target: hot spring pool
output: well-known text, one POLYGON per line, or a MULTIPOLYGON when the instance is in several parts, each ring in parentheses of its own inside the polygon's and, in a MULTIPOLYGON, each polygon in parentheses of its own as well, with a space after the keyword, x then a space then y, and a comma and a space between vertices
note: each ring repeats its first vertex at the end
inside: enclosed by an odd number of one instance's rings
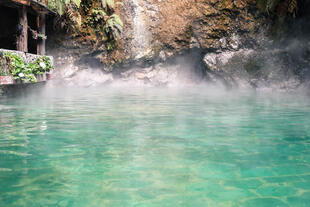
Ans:
POLYGON ((7 207, 140 207, 206 207, 231 206, 240 207, 310 206, 310 99, 297 95, 262 94, 206 91, 202 88, 170 89, 157 89, 99 88, 101 89, 45 91, 43 95, 36 95, 20 98, 11 98, 0 100, 0 206, 7 207))

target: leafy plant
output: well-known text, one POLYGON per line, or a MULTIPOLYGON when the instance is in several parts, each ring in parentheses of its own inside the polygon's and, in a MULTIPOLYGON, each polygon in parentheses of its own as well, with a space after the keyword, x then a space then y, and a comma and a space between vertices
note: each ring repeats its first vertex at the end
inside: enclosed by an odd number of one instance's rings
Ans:
POLYGON ((40 33, 35 30, 31 29, 28 25, 28 28, 32 34, 32 38, 36 40, 39 38, 39 39, 46 40, 47 38, 48 37, 44 34, 40 33))
POLYGON ((102 7, 105 9, 114 9, 115 3, 114 5, 114 0, 102 0, 102 7))
POLYGON ((123 28, 123 23, 121 19, 115 12, 116 6, 118 5, 122 5, 122 3, 116 0, 46 0, 50 8, 55 10, 61 18, 61 25, 69 31, 73 32, 74 36, 85 38, 85 40, 93 42, 100 42, 105 44, 107 49, 110 50, 114 49, 116 44, 116 40, 119 38, 123 28))
POLYGON ((8 66, 9 64, 10 74, 13 75, 14 79, 20 79, 24 82, 37 82, 35 75, 40 75, 44 73, 45 72, 49 72, 53 67, 50 58, 45 56, 41 57, 39 57, 33 62, 28 63, 23 60, 19 55, 8 52, 3 56, 7 59, 8 66))
POLYGON ((81 0, 40 0, 41 2, 49 6, 49 8, 56 11, 59 15, 63 15, 65 13, 66 9, 67 6, 72 3, 78 7, 80 7, 81 3, 81 0))
POLYGON ((114 14, 110 16, 109 16, 106 22, 105 27, 105 31, 107 35, 111 34, 111 37, 112 39, 117 38, 119 37, 122 31, 123 27, 123 23, 119 16, 115 14, 114 14))
POLYGON ((34 74, 39 74, 41 75, 46 72, 50 72, 51 69, 53 69, 53 66, 49 57, 45 56, 41 57, 39 57, 32 63, 30 63, 32 67, 32 70, 34 74))
POLYGON ((10 75, 10 73, 6 71, 2 70, 1 65, 0 67, 0 76, 6 76, 10 75))
POLYGON ((39 33, 38 34, 38 38, 43 39, 41 40, 46 40, 47 38, 47 36, 43 34, 39 33))
POLYGON ((101 8, 95 7, 97 8, 93 8, 85 23, 85 25, 89 25, 93 30, 97 38, 102 40, 105 41, 106 46, 107 50, 113 50, 115 46, 116 42, 116 39, 119 38, 122 32, 123 27, 123 23, 119 16, 117 14, 113 14, 109 15, 110 14, 101 8))
POLYGON ((31 69, 27 63, 23 61, 21 57, 19 55, 11 53, 6 53, 5 56, 8 60, 11 73, 13 75, 14 79, 20 79, 25 82, 35 82, 37 81, 31 69))

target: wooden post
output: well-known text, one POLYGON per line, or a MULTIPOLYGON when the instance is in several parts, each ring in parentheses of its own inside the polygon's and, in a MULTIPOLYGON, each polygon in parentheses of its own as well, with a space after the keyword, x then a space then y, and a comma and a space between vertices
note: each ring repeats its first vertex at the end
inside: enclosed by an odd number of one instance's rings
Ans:
MULTIPOLYGON (((46 35, 46 16, 45 14, 41 14, 39 18, 39 28, 38 30, 40 34, 46 35)), ((41 55, 45 55, 46 53, 46 40, 44 39, 40 40, 39 41, 39 54, 41 55)))
POLYGON ((19 23, 22 28, 21 34, 18 36, 17 41, 17 50, 19 51, 28 52, 28 25, 27 12, 27 8, 24 4, 21 10, 19 10, 19 23))
MULTIPOLYGON (((40 15, 37 15, 36 19, 37 31, 39 31, 40 25, 40 15)), ((37 55, 40 55, 40 40, 38 39, 36 40, 37 46, 37 55)))

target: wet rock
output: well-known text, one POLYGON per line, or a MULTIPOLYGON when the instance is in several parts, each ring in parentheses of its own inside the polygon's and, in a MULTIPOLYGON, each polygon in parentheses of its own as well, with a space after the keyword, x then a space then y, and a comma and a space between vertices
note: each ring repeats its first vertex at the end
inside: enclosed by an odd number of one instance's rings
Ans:
POLYGON ((307 63, 306 59, 300 58, 306 53, 301 53, 295 56, 296 51, 289 47, 285 48, 279 48, 271 50, 267 48, 257 48, 256 50, 250 49, 241 49, 234 51, 229 51, 217 53, 207 53, 203 59, 206 69, 206 74, 208 79, 213 82, 220 82, 228 87, 251 88, 255 88, 259 90, 268 90, 287 91, 294 90, 300 87, 307 78, 302 74, 306 74, 307 69, 306 68, 307 63))
POLYGON ((174 83, 181 83, 194 82, 202 79, 230 87, 282 90, 289 90, 293 88, 297 88, 310 77, 309 60, 309 41, 304 45, 294 42, 290 44, 283 43, 281 47, 273 47, 273 41, 267 40, 266 31, 270 25, 265 16, 257 8, 256 1, 250 0, 168 0, 123 0, 123 5, 119 12, 124 22, 124 31, 116 49, 112 52, 107 52, 104 47, 92 48, 88 52, 81 46, 77 47, 71 42, 70 54, 66 55, 67 48, 60 52, 57 48, 58 62, 62 65, 67 65, 67 70, 59 73, 62 78, 70 83, 83 81, 82 74, 86 76, 88 72, 93 73, 89 68, 95 68, 102 71, 113 71, 112 78, 105 73, 97 75, 104 80, 87 80, 92 84, 108 82, 112 80, 129 81, 140 84, 155 85, 168 85, 174 83), (190 53, 196 50, 200 50, 188 59, 182 52, 190 53), (175 61, 180 54, 184 55, 180 57, 179 61, 175 61), (271 45, 268 49, 267 45, 271 45))
POLYGON ((160 51, 159 56, 160 60, 162 61, 166 61, 167 60, 166 53, 164 51, 160 51))
MULTIPOLYGON (((121 14, 125 22, 124 32, 120 41, 118 58, 123 61, 128 58, 132 60, 148 59, 152 59, 158 56, 164 61, 167 57, 162 54, 169 52, 175 55, 184 49, 193 48, 199 48, 207 50, 221 51, 228 50, 238 50, 247 42, 252 41, 255 45, 256 39, 257 31, 266 29, 265 18, 258 10, 255 3, 251 0, 222 1, 218 0, 206 1, 208 0, 187 0, 183 1, 169 0, 164 1, 152 0, 143 1, 135 0, 134 1, 124 0, 124 4, 121 14)), ((105 61, 105 57, 101 60, 105 61)))
POLYGON ((72 83, 75 85, 82 86, 95 86, 109 83, 113 81, 113 77, 112 74, 103 72, 103 71, 99 69, 95 70, 93 69, 89 69, 87 70, 83 70, 79 71, 74 75, 70 81, 72 83))
POLYGON ((248 50, 230 51, 218 53, 208 53, 204 56, 203 60, 206 66, 209 70, 218 71, 223 70, 221 69, 225 68, 226 64, 228 64, 230 60, 234 57, 246 58, 254 52, 253 50, 249 49, 248 50))
POLYGON ((61 67, 58 67, 56 71, 55 70, 54 75, 55 77, 68 78, 72 77, 79 69, 78 67, 73 65, 74 64, 66 64, 61 67))
POLYGON ((230 37, 229 43, 229 47, 234 50, 240 49, 239 48, 241 44, 240 37, 238 35, 234 34, 230 37))

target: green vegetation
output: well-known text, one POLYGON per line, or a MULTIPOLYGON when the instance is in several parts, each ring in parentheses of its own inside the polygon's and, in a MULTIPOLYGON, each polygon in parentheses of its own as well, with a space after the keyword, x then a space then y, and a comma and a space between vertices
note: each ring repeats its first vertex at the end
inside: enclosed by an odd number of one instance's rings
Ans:
POLYGON ((38 57, 33 63, 29 63, 29 67, 30 67, 34 74, 38 74, 41 75, 45 73, 46 72, 51 72, 49 71, 53 69, 53 66, 50 58, 46 56, 41 56, 43 57, 38 57))
POLYGON ((46 72, 49 72, 53 67, 50 58, 45 56, 41 57, 38 57, 35 61, 28 63, 24 61, 20 55, 15 54, 8 52, 6 53, 5 53, 1 60, 1 66, 0 75, 13 75, 14 79, 19 79, 23 81, 24 82, 37 82, 36 75, 41 75, 46 72))
POLYGON ((50 0, 41 0, 41 2, 47 4, 49 8, 56 11, 59 15, 63 15, 67 9, 68 6, 72 3, 76 5, 79 9, 81 2, 81 0, 50 0))
POLYGON ((7 70, 3 61, 0 61, 0 76, 3 76, 10 75, 9 71, 7 70))
POLYGON ((112 50, 116 47, 117 39, 119 38, 123 28, 123 23, 120 17, 116 13, 115 11, 119 5, 123 4, 120 2, 116 2, 113 0, 42 0, 42 2, 47 4, 50 8, 58 13, 61 18, 61 23, 60 25, 73 33, 73 35, 83 40, 89 41, 97 45, 103 43, 108 51, 112 50))
POLYGON ((6 53, 5 56, 5 58, 7 58, 9 65, 9 66, 11 73, 14 77, 14 79, 21 79, 22 81, 29 82, 36 82, 36 80, 35 76, 32 71, 31 67, 29 67, 30 65, 23 61, 21 57, 18 55, 10 53, 6 53))

